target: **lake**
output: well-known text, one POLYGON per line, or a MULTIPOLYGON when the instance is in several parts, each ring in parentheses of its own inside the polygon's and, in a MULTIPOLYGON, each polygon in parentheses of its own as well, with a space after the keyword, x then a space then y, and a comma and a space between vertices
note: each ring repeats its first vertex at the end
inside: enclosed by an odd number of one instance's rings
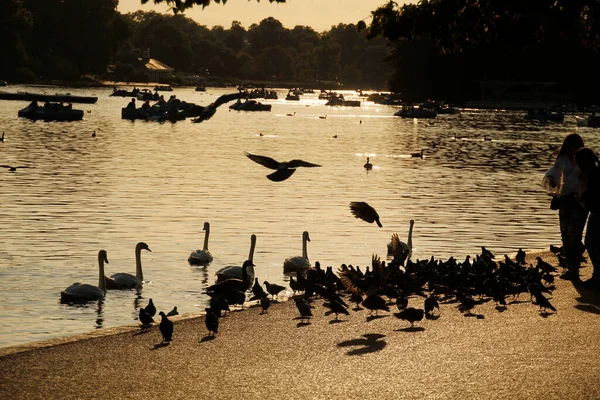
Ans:
MULTIPOLYGON (((72 104, 85 112, 82 122, 33 122, 16 116, 28 102, 0 101, 0 130, 5 132, 5 142, 0 144, 0 164, 31 167, 12 172, 0 168, 0 347, 136 322, 138 311, 151 297, 159 310, 169 311, 176 305, 181 314, 202 312, 208 303, 203 290, 215 281, 215 272, 225 265, 240 265, 248 256, 251 235, 256 233, 255 272, 260 281, 287 284, 282 267, 284 258, 302 254, 302 231, 309 231, 308 259, 336 269, 343 263, 368 266, 373 252, 384 257, 392 232, 406 241, 410 219, 414 219, 413 258, 462 258, 479 254, 483 245, 499 256, 523 249, 541 249, 560 242, 558 215, 549 209, 549 197, 540 184, 544 172, 550 167, 565 136, 578 131, 589 148, 600 149, 599 133, 590 128, 576 128, 575 116, 567 116, 561 125, 524 121, 524 112, 462 109, 460 115, 442 115, 434 120, 411 120, 392 117, 397 108, 364 102, 357 108, 326 107, 316 94, 305 94, 300 101, 284 101, 286 90, 279 90, 279 100, 264 101, 272 105, 272 112, 236 112, 223 105, 210 120, 197 124, 186 121, 167 123, 121 120, 119 111, 130 99, 110 96, 112 88, 48 88, 13 86, 6 89, 99 96, 97 104, 72 104), (142 252, 145 286, 139 291, 109 291, 104 301, 78 306, 59 304, 60 292, 75 281, 98 284, 97 253, 101 249, 108 251, 107 275, 118 272, 135 273, 134 247, 139 241, 145 241, 153 252, 142 252), (272 182, 265 177, 272 171, 246 158, 244 152, 269 156, 281 162, 297 158, 323 165, 319 168, 301 168, 285 182, 272 182), (209 248, 215 259, 207 268, 188 265, 189 253, 203 246, 205 220, 211 223, 209 248), (352 217, 348 206, 350 201, 366 201, 379 212, 383 228, 352 217), (363 166, 368 156, 375 167, 369 172, 363 166), (424 159, 410 156, 424 148, 424 159)), ((163 93, 205 106, 221 95, 236 92, 235 88, 196 92, 191 87, 163 93)), ((352 100, 354 92, 344 92, 352 100)))

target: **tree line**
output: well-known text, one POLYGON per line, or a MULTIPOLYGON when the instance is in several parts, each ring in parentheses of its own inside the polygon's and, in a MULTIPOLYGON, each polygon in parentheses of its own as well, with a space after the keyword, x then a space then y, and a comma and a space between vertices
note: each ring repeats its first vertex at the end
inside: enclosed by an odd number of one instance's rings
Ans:
POLYGON ((391 54, 386 38, 366 39, 367 32, 359 32, 355 24, 340 24, 320 33, 307 26, 299 26, 289 29, 273 18, 267 18, 246 28, 235 20, 230 27, 217 26, 210 28, 199 24, 181 14, 174 15, 140 11, 133 13, 122 14, 117 11, 118 0, 0 0, 4 12, 0 16, 0 31, 6 45, 0 47, 0 56, 6 62, 0 63, 0 79, 24 82, 59 80, 77 80, 86 75, 109 79, 144 79, 138 68, 144 50, 150 49, 150 56, 172 67, 178 72, 198 75, 202 77, 235 78, 244 80, 311 83, 330 81, 358 87, 385 88, 387 78, 391 73, 391 66, 383 61, 391 54))

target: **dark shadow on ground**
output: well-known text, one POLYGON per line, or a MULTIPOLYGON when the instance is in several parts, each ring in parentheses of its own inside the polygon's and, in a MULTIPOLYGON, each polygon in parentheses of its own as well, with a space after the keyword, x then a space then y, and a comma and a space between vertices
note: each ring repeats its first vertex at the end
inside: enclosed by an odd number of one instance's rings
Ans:
POLYGON ((208 335, 206 336, 202 338, 201 338, 199 342, 204 342, 211 341, 217 338, 215 337, 217 336, 208 335))
POLYGON ((425 331, 425 328, 420 326, 411 326, 407 327, 394 330, 396 331, 401 332, 421 332, 425 331))
POLYGON ((346 353, 348 355, 359 355, 371 353, 379 351, 383 349, 387 344, 384 340, 380 340, 387 335, 379 334, 364 334, 361 338, 353 339, 341 342, 336 345, 339 347, 358 347, 358 348, 351 350, 346 353))
POLYGON ((306 322, 308 321, 302 321, 298 323, 297 323, 296 327, 298 328, 311 325, 311 322, 310 321, 306 322))
POLYGON ((163 347, 169 346, 170 342, 160 342, 162 343, 155 344, 153 348, 149 350, 156 350, 163 347))
POLYGON ((386 317, 386 315, 370 315, 366 317, 366 322, 369 322, 378 319, 386 317))
POLYGON ((428 320, 438 320, 440 318, 440 314, 432 315, 434 314, 425 314, 425 318, 428 320))

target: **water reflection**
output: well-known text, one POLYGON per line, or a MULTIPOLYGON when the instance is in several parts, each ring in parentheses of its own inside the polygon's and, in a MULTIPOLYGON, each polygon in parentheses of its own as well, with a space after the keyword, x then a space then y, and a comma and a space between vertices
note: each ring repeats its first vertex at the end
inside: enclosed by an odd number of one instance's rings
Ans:
POLYGON ((104 302, 103 300, 99 300, 96 305, 96 314, 97 316, 95 328, 98 329, 103 327, 104 320, 103 315, 103 308, 104 302))

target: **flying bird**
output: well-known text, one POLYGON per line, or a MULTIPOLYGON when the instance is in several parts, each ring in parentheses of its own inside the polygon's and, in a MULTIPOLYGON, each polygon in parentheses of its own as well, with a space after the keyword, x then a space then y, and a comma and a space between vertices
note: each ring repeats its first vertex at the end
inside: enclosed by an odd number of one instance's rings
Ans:
POLYGON ((18 168, 32 168, 28 166, 18 166, 4 165, 0 165, 0 167, 4 168, 8 168, 9 170, 9 172, 16 172, 18 168))
POLYGON ((376 222, 379 227, 383 227, 379 219, 379 216, 375 209, 365 202, 350 202, 350 209, 352 213, 355 217, 363 220, 370 223, 376 222))
POLYGON ((283 181, 290 177, 295 172, 297 167, 320 167, 320 165, 308 162, 298 159, 294 159, 287 162, 279 162, 269 157, 256 155, 246 152, 245 155, 253 161, 270 169, 277 170, 266 177, 275 182, 283 181))
POLYGON ((193 119, 192 122, 199 123, 209 119, 216 113, 216 109, 221 105, 228 102, 245 97, 246 93, 240 92, 239 93, 229 94, 223 95, 218 98, 215 102, 203 108, 200 114, 197 118, 193 119))

